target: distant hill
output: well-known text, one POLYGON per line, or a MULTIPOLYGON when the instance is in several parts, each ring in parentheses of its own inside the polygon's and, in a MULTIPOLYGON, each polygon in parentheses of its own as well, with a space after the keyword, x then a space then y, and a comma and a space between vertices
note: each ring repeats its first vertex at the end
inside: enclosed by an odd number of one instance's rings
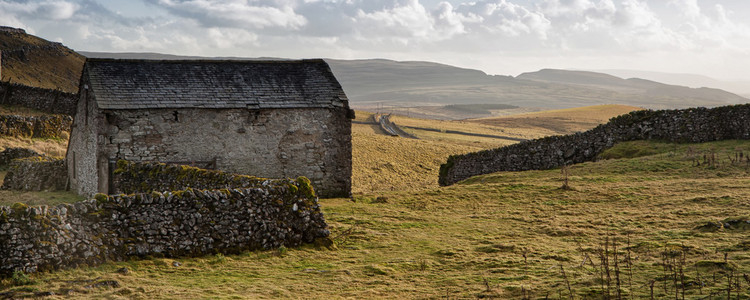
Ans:
MULTIPOLYGON (((403 107, 488 104, 517 106, 521 108, 537 108, 556 109, 615 103, 656 109, 661 108, 680 108, 698 106, 716 106, 746 102, 750 100, 722 90, 703 88, 696 89, 637 79, 625 79, 601 73, 558 70, 545 70, 522 74, 517 77, 488 75, 482 71, 429 62, 412 61, 402 62, 382 59, 352 60, 326 59, 350 98, 352 107, 363 110, 391 107, 403 107)), ((58 43, 50 42, 11 28, 0 29, 0 48, 3 52, 2 79, 34 86, 49 88, 58 88, 70 92, 76 92, 84 57, 58 43)), ((86 56, 97 57, 156 59, 249 59, 236 57, 216 57, 180 56, 155 53, 116 53, 80 52, 86 56)), ((455 114, 466 114, 465 109, 455 114)), ((252 58, 257 59, 275 59, 271 58, 252 58)))
POLYGON ((596 72, 604 73, 624 78, 640 78, 668 84, 687 86, 695 88, 704 87, 710 87, 722 89, 746 97, 750 96, 750 81, 728 80, 721 80, 702 75, 692 74, 684 74, 657 72, 634 70, 597 70, 596 72))
POLYGON ((517 77, 488 75, 480 71, 427 62, 400 62, 378 59, 368 60, 327 60, 355 106, 365 110, 382 105, 413 106, 456 104, 505 104, 523 107, 566 108, 613 103, 657 109, 702 106, 716 106, 746 102, 750 100, 725 91, 714 89, 695 89, 636 79, 627 80, 602 73, 545 69, 537 72, 525 73, 517 77))
MULTIPOLYGON (((724 91, 713 89, 694 89, 639 80, 627 80, 602 73, 555 70, 548 69, 530 73, 525 73, 517 77, 488 75, 482 71, 423 61, 406 61, 402 62, 383 59, 349 60, 326 59, 351 101, 352 106, 362 110, 375 111, 389 107, 410 107, 439 106, 454 104, 486 104, 553 109, 567 108, 614 103, 657 109, 702 106, 716 106, 746 102, 750 100, 724 91)), ((177 56, 154 53, 116 53, 80 52, 89 57, 138 58, 159 59, 248 59, 235 57, 218 57, 214 58, 177 56)), ((276 59, 272 58, 252 58, 257 59, 276 59)), ((419 114, 418 110, 411 113, 419 114)))
POLYGON ((52 89, 58 89, 66 92, 77 93, 80 76, 85 57, 59 43, 51 42, 26 33, 20 29, 0 26, 0 49, 2 53, 1 80, 6 82, 10 81, 30 86, 52 89))
POLYGON ((658 107, 673 102, 676 107, 705 106, 714 106, 730 104, 744 103, 750 100, 723 90, 703 87, 699 88, 693 88, 682 86, 665 84, 648 80, 636 78, 624 79, 607 74, 585 71, 577 71, 544 69, 536 72, 520 74, 517 78, 542 82, 571 84, 600 89, 610 90, 631 99, 627 102, 615 102, 618 103, 653 108, 655 107, 647 102, 651 100, 658 107))

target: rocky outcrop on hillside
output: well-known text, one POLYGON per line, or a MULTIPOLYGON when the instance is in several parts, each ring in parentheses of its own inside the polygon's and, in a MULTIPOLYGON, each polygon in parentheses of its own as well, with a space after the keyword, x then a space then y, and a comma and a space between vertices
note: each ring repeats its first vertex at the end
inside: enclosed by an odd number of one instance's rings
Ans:
POLYGON ((48 41, 26 33, 23 29, 8 27, 0 27, 0 56, 2 65, 0 71, 1 81, 21 84, 27 86, 61 91, 68 93, 76 93, 78 89, 78 83, 85 58, 81 55, 59 43, 48 41))

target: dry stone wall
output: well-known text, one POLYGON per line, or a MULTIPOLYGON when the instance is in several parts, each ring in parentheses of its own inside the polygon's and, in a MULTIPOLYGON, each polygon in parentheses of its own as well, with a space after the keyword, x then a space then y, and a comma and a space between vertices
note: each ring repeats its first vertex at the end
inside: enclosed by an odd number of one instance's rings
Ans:
POLYGON ((67 172, 67 168, 64 160, 37 156, 18 159, 12 161, 3 182, 2 189, 29 191, 59 191, 66 190, 68 181, 67 172))
POLYGON ((16 147, 11 147, 3 150, 0 154, 0 168, 4 168, 10 164, 12 160, 22 158, 32 157, 39 156, 43 156, 43 155, 31 149, 16 147))
POLYGON ((0 115, 0 135, 5 136, 35 138, 56 138, 67 137, 67 133, 70 132, 73 119, 69 116, 65 115, 27 116, 8 115, 0 115))
POLYGON ((93 265, 109 260, 123 260, 136 256, 193 256, 220 252, 230 253, 256 249, 269 249, 281 246, 295 246, 329 236, 329 231, 315 195, 310 193, 305 180, 257 180, 257 188, 247 188, 212 190, 200 190, 190 189, 173 192, 110 196, 98 194, 95 199, 52 207, 43 206, 31 207, 18 203, 11 206, 0 206, 0 277, 9 275, 16 271, 32 272, 78 266, 82 264, 93 265))
MULTIPOLYGON (((251 176, 234 174, 213 170, 209 170, 183 165, 170 165, 162 163, 147 163, 119 160, 113 173, 113 182, 114 194, 121 193, 127 194, 138 193, 147 193, 153 191, 163 191, 182 190, 190 188, 195 189, 222 189, 245 188, 261 188, 266 183, 266 179, 251 176)), ((307 177, 300 177, 296 179, 299 187, 304 189, 304 193, 312 197, 315 193, 312 185, 307 177)))
POLYGON ((518 171, 548 169, 578 163, 595 160, 598 155, 618 142, 637 140, 661 140, 673 142, 690 142, 694 143, 733 139, 750 139, 750 104, 709 108, 694 108, 679 110, 648 110, 636 111, 613 118, 607 123, 585 132, 562 136, 555 136, 532 140, 500 148, 459 155, 450 156, 447 162, 440 167, 439 185, 450 185, 467 178, 478 175, 504 171, 518 171))
POLYGON ((0 82, 0 104, 5 105, 14 105, 26 107, 53 114, 63 114, 73 116, 76 111, 76 106, 78 98, 78 94, 67 93, 60 91, 34 87, 14 83, 4 82, 0 82))

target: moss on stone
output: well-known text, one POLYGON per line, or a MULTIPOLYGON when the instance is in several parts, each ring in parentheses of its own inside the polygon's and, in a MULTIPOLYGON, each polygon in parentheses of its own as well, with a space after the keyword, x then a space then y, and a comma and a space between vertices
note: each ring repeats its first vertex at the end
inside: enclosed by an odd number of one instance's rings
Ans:
POLYGON ((296 181, 298 186, 299 193, 303 196, 307 198, 316 198, 315 194, 314 189, 310 181, 307 177, 301 176, 302 177, 298 177, 296 181))
POLYGON ((98 205, 101 205, 109 202, 109 197, 105 194, 101 193, 97 193, 94 197, 98 205))
POLYGON ((126 172, 128 168, 129 164, 129 162, 125 160, 118 160, 116 163, 116 167, 114 171, 112 172, 115 174, 120 174, 126 172))
POLYGON ((26 213, 28 209, 28 205, 27 205, 23 203, 17 202, 13 204, 12 203, 11 209, 13 210, 13 214, 15 217, 19 217, 26 213))

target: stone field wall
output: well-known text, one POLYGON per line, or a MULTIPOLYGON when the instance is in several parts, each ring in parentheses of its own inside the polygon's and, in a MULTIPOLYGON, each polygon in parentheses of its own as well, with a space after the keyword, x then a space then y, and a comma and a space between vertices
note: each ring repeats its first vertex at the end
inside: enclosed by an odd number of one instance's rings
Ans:
MULTIPOLYGON (((202 169, 184 165, 169 165, 162 163, 144 163, 121 160, 116 163, 113 179, 113 194, 147 193, 153 191, 164 191, 183 190, 188 188, 197 189, 212 189, 255 188, 262 187, 265 179, 244 175, 233 174, 219 171, 202 169)), ((312 185, 306 177, 299 177, 301 186, 312 189, 312 185)), ((315 191, 311 190, 307 194, 313 195, 315 191)))
POLYGON ((255 188, 208 190, 190 189, 163 193, 155 192, 131 195, 106 196, 100 193, 91 200, 51 207, 44 206, 30 207, 20 203, 10 206, 0 206, 0 277, 7 276, 16 271, 33 272, 82 265, 94 265, 109 260, 124 260, 130 257, 153 256, 192 256, 216 253, 233 253, 247 250, 275 248, 281 246, 295 246, 327 237, 329 233, 317 200, 306 180, 268 180, 256 179, 255 188))
POLYGON ((68 181, 67 174, 67 168, 64 160, 45 157, 36 156, 26 158, 16 159, 11 162, 3 182, 2 189, 29 191, 61 191, 66 190, 68 181))
POLYGON ((10 164, 12 160, 20 158, 32 157, 37 156, 43 156, 43 155, 33 150, 25 148, 15 147, 9 147, 0 152, 0 168, 4 168, 10 164))
POLYGON ((78 98, 78 94, 66 93, 61 91, 32 87, 19 84, 4 82, 0 82, 0 104, 7 105, 22 106, 53 114, 63 114, 71 116, 75 114, 78 98))
POLYGON ((638 140, 661 140, 673 142, 690 142, 695 143, 733 139, 750 139, 750 104, 709 108, 695 108, 679 110, 648 110, 636 111, 613 118, 607 123, 585 132, 562 136, 555 136, 526 141, 509 146, 460 155, 450 156, 447 162, 440 167, 439 185, 450 185, 472 176, 503 171, 517 171, 549 169, 566 165, 595 160, 598 155, 618 142, 638 140))
POLYGON ((0 115, 0 135, 5 136, 33 138, 67 138, 73 121, 72 117, 65 115, 26 116, 10 115, 0 115))

